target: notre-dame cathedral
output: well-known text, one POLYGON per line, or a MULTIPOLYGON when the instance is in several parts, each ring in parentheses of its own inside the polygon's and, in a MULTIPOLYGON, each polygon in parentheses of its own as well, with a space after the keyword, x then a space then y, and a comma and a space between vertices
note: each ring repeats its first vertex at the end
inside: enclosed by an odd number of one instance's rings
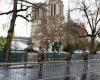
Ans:
POLYGON ((60 0, 48 0, 47 2, 43 3, 37 3, 36 5, 40 6, 39 10, 35 10, 35 8, 31 9, 33 10, 33 14, 32 16, 34 20, 33 19, 32 25, 31 36, 32 42, 40 45, 44 43, 45 41, 50 40, 59 40, 61 39, 62 31, 61 32, 64 23, 64 19, 63 8, 63 2, 60 0))
POLYGON ((34 7, 33 10, 33 17, 32 15, 33 19, 32 25, 31 36, 32 42, 36 44, 37 45, 42 46, 46 44, 47 46, 48 41, 52 43, 50 44, 54 44, 51 42, 61 42, 63 46, 67 47, 68 46, 69 48, 69 44, 71 46, 76 46, 78 44, 79 46, 81 41, 86 47, 87 41, 87 39, 85 38, 81 40, 81 38, 73 31, 75 31, 81 35, 85 35, 85 32, 80 28, 79 28, 75 26, 79 26, 81 27, 85 25, 82 23, 75 23, 72 19, 70 13, 70 6, 68 2, 68 6, 67 21, 66 23, 64 20, 64 12, 63 14, 64 10, 63 12, 64 7, 63 2, 60 0, 48 0, 48 2, 44 3, 39 3, 35 4, 39 7, 39 10, 36 10, 34 7))

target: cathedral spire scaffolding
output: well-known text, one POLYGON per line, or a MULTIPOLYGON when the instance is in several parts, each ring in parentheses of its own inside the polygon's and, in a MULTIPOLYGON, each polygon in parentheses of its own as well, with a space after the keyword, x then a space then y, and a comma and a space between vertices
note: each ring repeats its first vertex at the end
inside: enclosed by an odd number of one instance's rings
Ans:
POLYGON ((70 13, 70 5, 68 0, 68 12, 67 17, 67 21, 71 20, 70 13))

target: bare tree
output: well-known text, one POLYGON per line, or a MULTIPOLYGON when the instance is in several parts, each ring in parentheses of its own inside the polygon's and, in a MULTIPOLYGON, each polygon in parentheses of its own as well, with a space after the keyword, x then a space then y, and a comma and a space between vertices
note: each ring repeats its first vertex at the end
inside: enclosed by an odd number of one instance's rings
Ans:
POLYGON ((77 26, 75 27, 82 29, 80 30, 85 32, 85 35, 83 35, 79 33, 75 30, 72 30, 77 33, 79 37, 90 37, 91 41, 90 49, 90 53, 93 53, 91 54, 96 53, 96 45, 95 41, 98 36, 98 35, 100 31, 100 7, 97 3, 90 0, 86 1, 88 0, 80 0, 80 2, 77 2, 77 8, 73 9, 75 10, 79 10, 80 14, 81 12, 82 17, 84 17, 84 21, 83 19, 84 23, 83 21, 84 25, 80 26, 78 26, 75 22, 74 26, 77 26), (89 28, 90 32, 89 34, 88 30, 89 28))
MULTIPOLYGON (((80 28, 77 28, 76 26, 74 26, 75 22, 73 22, 72 20, 67 22, 67 23, 65 24, 64 31, 63 31, 64 35, 63 35, 63 43, 64 43, 64 45, 67 48, 67 51, 69 49, 70 51, 73 51, 73 49, 83 49, 83 47, 86 47, 87 46, 87 42, 89 42, 87 41, 87 38, 84 38, 84 37, 79 37, 79 34, 77 34, 77 33, 80 33, 81 34, 84 35, 85 33, 82 30, 80 30, 80 28), (77 33, 76 32, 77 32, 77 33)), ((78 26, 82 26, 79 23, 78 26)))
MULTIPOLYGON (((13 9, 9 11, 0 13, 0 15, 7 15, 11 14, 10 27, 9 28, 7 37, 6 42, 4 46, 4 50, 7 54, 7 50, 10 50, 11 42, 13 37, 15 24, 17 17, 20 17, 28 21, 28 22, 33 20, 31 19, 29 19, 29 15, 31 18, 31 12, 25 16, 22 14, 20 14, 20 12, 24 12, 28 11, 31 7, 34 7, 38 10, 39 7, 32 3, 27 1, 28 0, 13 0, 13 9), (20 5, 20 8, 17 6, 20 5), (27 4, 29 5, 26 5, 27 4)), ((7 60, 7 59, 6 58, 6 60, 7 60)))
MULTIPOLYGON (((96 38, 97 38, 100 31, 100 8, 96 2, 92 0, 93 1, 89 0, 80 0, 80 2, 77 2, 77 8, 73 9, 75 10, 79 10, 79 11, 84 19, 81 23, 85 24, 84 25, 78 26, 76 23, 74 24, 73 25, 78 28, 86 34, 80 34, 80 32, 77 32, 79 31, 73 29, 74 32, 80 37, 88 37, 92 40, 90 40, 91 42, 89 46, 90 46, 90 52, 91 54, 95 54, 96 52, 96 38), (87 31, 90 30, 90 33, 87 31)), ((83 80, 87 79, 88 65, 88 54, 86 54, 85 50, 87 49, 84 49, 84 54, 83 52, 84 57, 83 55, 84 64, 84 68, 83 73, 81 79, 82 80, 83 80)))

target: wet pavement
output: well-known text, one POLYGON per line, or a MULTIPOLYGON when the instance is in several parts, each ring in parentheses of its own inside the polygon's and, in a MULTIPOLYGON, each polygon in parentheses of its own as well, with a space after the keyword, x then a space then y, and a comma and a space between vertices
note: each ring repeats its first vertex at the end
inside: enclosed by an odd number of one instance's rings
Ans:
MULTIPOLYGON (((82 61, 78 62, 77 61, 73 61, 70 65, 69 72, 69 74, 68 72, 67 67, 68 67, 66 62, 46 62, 43 64, 43 68, 42 75, 43 80, 64 80, 65 77, 69 75, 68 74, 70 75, 71 78, 69 79, 72 80, 100 80, 100 65, 99 61, 97 62, 98 61, 93 61, 88 64, 88 68, 84 70, 84 65, 82 61), (87 75, 87 79, 86 79, 82 79, 82 75, 83 77, 84 78, 84 76, 85 76, 87 75)), ((35 63, 29 63, 31 64, 27 64, 26 68, 24 65, 20 64, 14 65, 16 64, 11 65, 7 67, 5 66, 1 66, 0 69, 0 80, 38 80, 39 78, 39 64, 35 63)))
POLYGON ((37 74, 38 70, 36 69, 23 69, 19 68, 21 69, 0 69, 0 80, 37 80, 38 79, 37 76, 38 72, 37 74))

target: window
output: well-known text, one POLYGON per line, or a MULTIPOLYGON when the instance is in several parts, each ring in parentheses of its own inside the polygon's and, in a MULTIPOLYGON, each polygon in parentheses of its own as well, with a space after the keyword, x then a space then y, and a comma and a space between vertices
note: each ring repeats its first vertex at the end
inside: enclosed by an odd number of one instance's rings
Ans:
POLYGON ((56 15, 56 4, 54 4, 54 15, 56 15))
POLYGON ((51 5, 51 16, 53 16, 53 5, 51 5))

